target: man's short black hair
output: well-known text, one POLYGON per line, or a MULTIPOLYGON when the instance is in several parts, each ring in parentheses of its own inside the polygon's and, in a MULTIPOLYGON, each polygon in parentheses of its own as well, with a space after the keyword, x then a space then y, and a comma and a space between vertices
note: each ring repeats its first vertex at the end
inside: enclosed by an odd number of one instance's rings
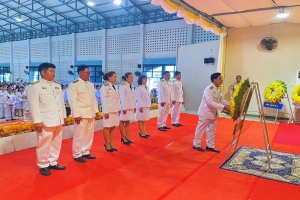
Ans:
POLYGON ((54 68, 55 70, 56 66, 54 64, 45 62, 41 64, 40 64, 38 68, 39 72, 41 73, 42 70, 46 70, 50 68, 54 68))
POLYGON ((237 75, 236 78, 237 79, 238 78, 242 78, 241 75, 237 75))
POLYGON ((216 79, 222 74, 220 73, 216 72, 218 73, 213 73, 211 76, 211 82, 215 81, 213 80, 216 79))
POLYGON ((165 71, 163 74, 163 75, 170 74, 170 72, 169 71, 165 71))
POLYGON ((80 71, 84 71, 87 67, 88 68, 90 67, 86 65, 79 65, 77 68, 78 75, 80 71))
POLYGON ((177 71, 174 73, 175 77, 180 74, 182 73, 178 71, 177 71))

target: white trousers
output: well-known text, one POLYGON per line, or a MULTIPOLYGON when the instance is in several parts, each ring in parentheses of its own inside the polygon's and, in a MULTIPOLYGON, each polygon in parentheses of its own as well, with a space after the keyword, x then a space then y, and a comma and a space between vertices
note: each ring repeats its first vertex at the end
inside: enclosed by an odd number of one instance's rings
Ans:
POLYGON ((42 133, 37 133, 37 145, 36 149, 37 159, 37 165, 41 168, 47 167, 50 165, 52 166, 57 164, 57 161, 59 157, 62 141, 62 125, 58 125, 60 126, 51 127, 47 127, 43 126, 42 129, 42 133))
POLYGON ((88 118, 90 119, 82 119, 80 122, 80 124, 76 124, 75 122, 75 128, 73 138, 73 143, 72 147, 73 157, 76 158, 80 157, 83 155, 85 155, 90 154, 89 149, 90 151, 92 145, 94 134, 94 121, 96 121, 92 118, 88 118))
POLYGON ((214 148, 214 141, 216 129, 216 119, 206 119, 202 117, 199 117, 198 125, 197 126, 194 139, 193 144, 195 147, 201 147, 201 141, 204 133, 206 130, 206 146, 210 148, 214 148))
POLYGON ((0 118, 6 117, 6 111, 4 106, 5 104, 4 103, 0 103, 0 118))
POLYGON ((158 119, 157 124, 158 122, 158 127, 162 127, 166 126, 166 122, 170 111, 170 104, 164 103, 166 104, 162 107, 160 103, 159 104, 159 110, 158 119))
POLYGON ((180 114, 181 110, 182 102, 177 102, 176 100, 175 105, 172 105, 172 109, 171 114, 172 124, 179 124, 180 114))
POLYGON ((14 106, 6 105, 5 109, 6 111, 5 116, 6 114, 6 119, 9 120, 14 119, 15 106, 14 108, 14 106))

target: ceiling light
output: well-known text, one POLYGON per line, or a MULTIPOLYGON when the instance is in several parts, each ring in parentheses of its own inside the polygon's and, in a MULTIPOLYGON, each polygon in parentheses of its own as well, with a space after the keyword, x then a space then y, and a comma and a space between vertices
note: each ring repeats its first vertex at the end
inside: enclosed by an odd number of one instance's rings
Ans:
POLYGON ((119 5, 121 4, 121 0, 114 0, 114 4, 119 5))
POLYGON ((282 10, 283 11, 279 11, 281 12, 279 13, 274 17, 277 18, 281 18, 279 19, 286 18, 290 17, 290 14, 285 12, 282 10))
POLYGON ((88 0, 87 5, 92 7, 93 6, 96 4, 92 1, 89 1, 88 0))
POLYGON ((21 16, 17 17, 14 19, 19 22, 22 22, 23 21, 21 17, 21 16))

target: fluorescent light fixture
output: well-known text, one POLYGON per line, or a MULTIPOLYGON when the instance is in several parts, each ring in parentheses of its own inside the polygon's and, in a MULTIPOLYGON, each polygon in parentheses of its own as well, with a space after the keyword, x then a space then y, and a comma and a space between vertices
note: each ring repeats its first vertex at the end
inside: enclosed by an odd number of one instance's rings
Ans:
POLYGON ((14 19, 19 22, 22 22, 23 21, 21 17, 21 16, 17 17, 14 19))
POLYGON ((114 4, 119 5, 121 4, 121 0, 114 0, 114 4))
POLYGON ((95 4, 93 1, 89 1, 88 0, 87 5, 92 7, 96 5, 95 4))
POLYGON ((290 17, 290 14, 283 11, 282 11, 276 15, 275 18, 277 18, 281 19, 290 17))

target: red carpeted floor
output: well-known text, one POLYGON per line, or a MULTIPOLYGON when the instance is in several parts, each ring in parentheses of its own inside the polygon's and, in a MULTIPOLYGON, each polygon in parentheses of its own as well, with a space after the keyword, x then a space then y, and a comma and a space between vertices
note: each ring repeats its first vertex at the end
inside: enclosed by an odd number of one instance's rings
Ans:
MULTIPOLYGON (((224 162, 231 138, 233 123, 228 119, 219 119, 217 124, 216 147, 221 150, 220 154, 208 152, 203 153, 192 150, 192 142, 197 121, 197 116, 193 115, 183 114, 181 122, 185 125, 180 128, 174 128, 170 131, 164 132, 159 132, 156 127, 156 119, 151 119, 147 124, 148 133, 152 136, 146 140, 137 136, 137 123, 131 124, 131 131, 133 136, 134 144, 130 146, 121 145, 118 129, 116 136, 116 144, 120 151, 112 153, 104 152, 102 132, 96 132, 91 153, 97 156, 97 160, 89 160, 86 164, 76 163, 71 156, 71 139, 63 142, 59 163, 67 166, 67 171, 51 171, 52 175, 48 177, 41 176, 35 163, 35 148, 0 156, 0 199, 28 199, 32 200, 39 199, 76 200, 95 199, 111 199, 115 200, 122 199, 181 199, 203 199, 212 200, 223 199, 227 200, 270 199, 298 199, 300 195, 300 190, 299 186, 263 179, 252 176, 219 169, 220 165, 224 162)), ((290 125, 282 125, 268 124, 269 135, 274 150, 296 153, 300 154, 300 147, 293 144, 278 143, 273 139, 284 133, 289 134, 293 128, 287 129, 290 125)), ((263 143, 259 123, 247 121, 244 126, 244 130, 239 145, 244 145, 263 148, 263 143)))

